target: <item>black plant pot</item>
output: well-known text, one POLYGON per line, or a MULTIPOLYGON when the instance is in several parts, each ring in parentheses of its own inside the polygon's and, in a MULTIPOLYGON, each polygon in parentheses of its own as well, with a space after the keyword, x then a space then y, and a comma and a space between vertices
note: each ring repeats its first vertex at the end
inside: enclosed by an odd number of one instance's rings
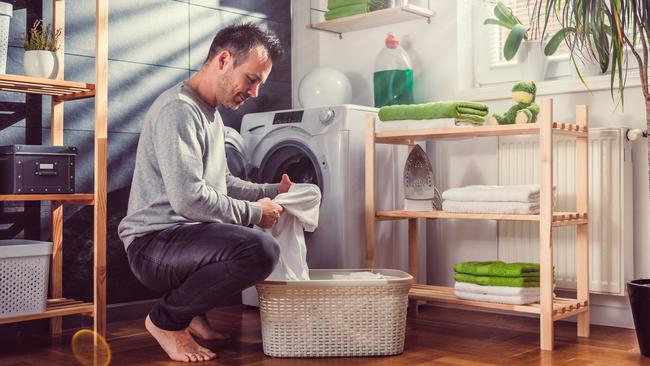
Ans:
POLYGON ((650 279, 640 279, 636 280, 630 281, 627 284, 628 293, 635 325, 637 337, 641 354, 647 357, 650 357, 650 279))

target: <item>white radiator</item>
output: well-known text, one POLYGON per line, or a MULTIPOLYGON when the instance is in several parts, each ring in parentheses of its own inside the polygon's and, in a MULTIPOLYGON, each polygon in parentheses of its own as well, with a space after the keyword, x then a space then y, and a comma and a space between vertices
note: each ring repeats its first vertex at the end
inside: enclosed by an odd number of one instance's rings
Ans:
MULTIPOLYGON (((631 147, 625 136, 625 128, 592 128, 589 132, 589 220, 590 292, 624 295, 626 281, 633 277, 633 255, 632 226, 633 203, 631 147)), ((529 136, 499 136, 498 161, 499 185, 539 183, 538 137, 529 136)), ((516 222, 498 222, 498 259, 505 261, 521 261, 538 262, 538 223, 516 222)), ((554 142, 554 182, 557 192, 555 211, 575 211, 575 138, 561 137, 554 142)), ((575 289, 575 227, 569 226, 553 229, 553 254, 557 288, 575 289)))

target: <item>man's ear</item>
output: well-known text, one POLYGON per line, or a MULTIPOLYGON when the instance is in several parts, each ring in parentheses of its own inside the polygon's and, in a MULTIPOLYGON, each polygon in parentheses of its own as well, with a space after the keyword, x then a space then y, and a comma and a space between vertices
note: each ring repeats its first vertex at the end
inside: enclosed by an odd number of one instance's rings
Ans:
POLYGON ((217 64, 218 65, 216 65, 219 70, 225 70, 229 64, 232 60, 232 55, 229 51, 224 49, 225 50, 220 51, 217 55, 215 55, 214 59, 217 64))

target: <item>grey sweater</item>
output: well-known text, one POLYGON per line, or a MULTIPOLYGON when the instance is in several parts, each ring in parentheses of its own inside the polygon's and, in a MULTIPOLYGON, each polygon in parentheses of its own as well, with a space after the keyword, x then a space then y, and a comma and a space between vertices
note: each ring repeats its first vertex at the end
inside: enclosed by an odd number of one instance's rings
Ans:
POLYGON ((228 169, 225 154, 223 122, 218 112, 199 98, 189 86, 182 82, 166 91, 156 99, 145 116, 139 140, 127 214, 118 227, 119 236, 127 248, 136 238, 177 225, 201 222, 219 222, 246 225, 257 224, 261 220, 262 212, 260 204, 255 201, 264 197, 276 197, 278 184, 254 184, 232 176, 228 169))

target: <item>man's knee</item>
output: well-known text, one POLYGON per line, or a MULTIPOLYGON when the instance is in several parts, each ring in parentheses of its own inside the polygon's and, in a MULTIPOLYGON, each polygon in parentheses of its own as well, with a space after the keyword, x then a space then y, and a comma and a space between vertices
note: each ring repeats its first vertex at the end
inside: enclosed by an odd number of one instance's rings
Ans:
POLYGON ((255 256, 259 272, 269 274, 273 271, 278 261, 280 253, 279 245, 275 238, 264 232, 260 232, 260 235, 256 239, 256 252, 255 256))

